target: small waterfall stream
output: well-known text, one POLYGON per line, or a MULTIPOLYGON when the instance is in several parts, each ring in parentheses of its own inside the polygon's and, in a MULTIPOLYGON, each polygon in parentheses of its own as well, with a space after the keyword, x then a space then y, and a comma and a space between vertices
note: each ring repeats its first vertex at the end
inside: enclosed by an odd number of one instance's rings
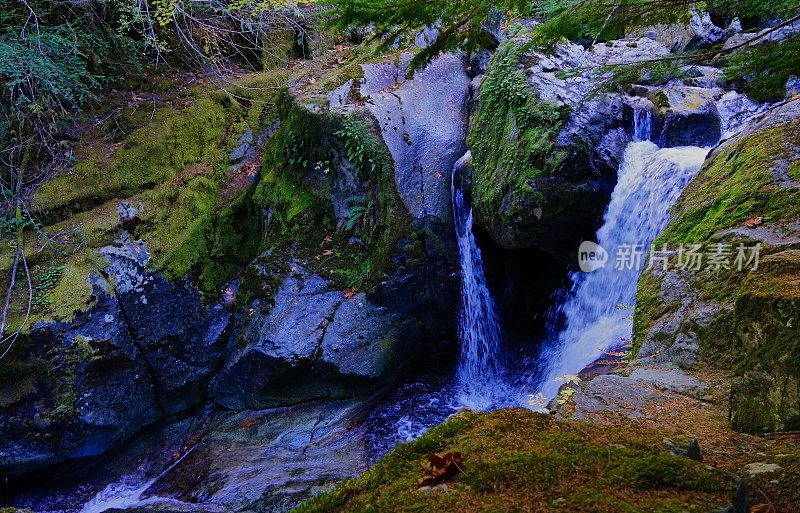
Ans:
MULTIPOLYGON (((475 409, 485 409, 493 405, 504 390, 502 356, 500 342, 500 328, 492 297, 487 285, 481 253, 473 232, 473 215, 469 197, 471 177, 464 171, 467 167, 457 163, 452 175, 452 201, 454 222, 460 263, 461 287, 461 301, 458 319, 458 329, 460 348, 460 356, 457 372, 457 385, 460 390, 459 399, 462 404, 475 409)), ((469 152, 462 160, 471 159, 469 152)))
POLYGON ((607 348, 621 345, 631 338, 633 307, 638 277, 647 262, 651 244, 668 222, 670 209, 682 191, 701 166, 708 152, 709 148, 693 147, 660 148, 650 141, 651 121, 649 110, 637 108, 634 121, 634 140, 626 149, 616 185, 602 225, 597 233, 597 242, 606 253, 608 259, 604 266, 589 273, 576 272, 572 276, 574 285, 569 296, 558 308, 566 324, 554 341, 545 346, 539 361, 540 375, 544 376, 539 387, 546 399, 554 397, 565 375, 577 373, 603 353, 607 348))

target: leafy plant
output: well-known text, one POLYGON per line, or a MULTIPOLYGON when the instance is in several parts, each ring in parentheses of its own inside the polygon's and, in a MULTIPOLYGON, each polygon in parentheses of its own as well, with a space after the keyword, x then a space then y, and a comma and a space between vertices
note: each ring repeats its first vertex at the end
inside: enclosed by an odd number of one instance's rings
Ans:
POLYGON ((352 230, 357 226, 362 230, 369 233, 373 229, 375 222, 375 204, 373 200, 358 196, 354 196, 347 199, 347 203, 351 205, 349 210, 348 219, 345 227, 347 231, 352 230))

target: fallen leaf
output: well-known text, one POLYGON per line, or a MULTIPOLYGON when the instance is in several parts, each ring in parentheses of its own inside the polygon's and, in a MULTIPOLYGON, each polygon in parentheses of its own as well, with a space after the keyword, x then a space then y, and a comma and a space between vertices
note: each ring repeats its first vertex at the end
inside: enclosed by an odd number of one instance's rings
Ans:
POLYGON ((257 424, 257 420, 254 418, 247 418, 243 420, 242 420, 240 424, 241 427, 245 428, 249 428, 254 426, 257 424))
POLYGON ((352 287, 345 289, 343 292, 343 297, 348 300, 351 300, 358 292, 358 288, 356 287, 352 287))
POLYGON ((745 222, 745 226, 752 229, 762 224, 763 220, 763 216, 758 216, 750 215, 745 222))
POLYGON ((462 466, 463 464, 463 455, 459 452, 447 453, 441 456, 434 453, 429 454, 428 465, 424 467, 425 474, 417 482, 418 487, 435 485, 459 472, 463 472, 462 466))

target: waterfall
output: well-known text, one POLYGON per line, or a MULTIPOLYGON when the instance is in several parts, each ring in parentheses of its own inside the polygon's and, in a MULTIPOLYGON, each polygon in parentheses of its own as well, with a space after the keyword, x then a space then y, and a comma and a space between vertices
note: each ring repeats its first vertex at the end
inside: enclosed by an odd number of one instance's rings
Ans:
POLYGON ((577 272, 572 275, 574 285, 567 299, 557 308, 565 323, 559 335, 544 348, 539 363, 544 378, 539 387, 546 398, 554 397, 565 375, 576 373, 600 356, 607 348, 621 345, 630 339, 632 327, 632 304, 635 298, 638 276, 646 263, 651 244, 667 223, 670 209, 684 188, 699 169, 708 153, 708 148, 682 147, 661 149, 650 141, 650 112, 636 108, 634 141, 627 146, 618 176, 618 182, 612 193, 611 200, 596 238, 608 258, 604 266, 587 273, 577 272), (642 266, 635 265, 637 253, 642 266), (618 254, 627 256, 618 262, 618 254))
POLYGON ((454 165, 451 185, 453 213, 460 264, 461 286, 461 300, 458 321, 458 331, 461 350, 457 373, 457 384, 460 391, 459 398, 463 405, 476 409, 485 409, 495 404, 498 399, 504 397, 503 368, 501 360, 500 329, 494 303, 487 285, 481 253, 473 232, 473 216, 469 195, 471 177, 468 172, 472 154, 468 153, 454 165))

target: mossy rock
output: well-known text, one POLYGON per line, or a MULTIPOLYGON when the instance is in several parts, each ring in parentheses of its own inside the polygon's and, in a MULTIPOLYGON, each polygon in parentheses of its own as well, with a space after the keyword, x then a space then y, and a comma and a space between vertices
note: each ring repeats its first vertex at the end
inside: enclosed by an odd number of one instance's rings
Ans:
POLYGON ((800 159, 800 110, 788 104, 771 111, 757 124, 716 149, 683 193, 673 209, 671 221, 655 242, 656 247, 696 244, 729 244, 732 248, 732 262, 740 243, 749 249, 760 243, 759 265, 728 269, 691 271, 677 269, 676 261, 668 272, 646 270, 640 278, 634 320, 634 347, 660 348, 666 355, 679 339, 689 337, 698 343, 701 361, 732 373, 734 381, 730 399, 730 415, 734 428, 748 432, 796 429, 800 426, 800 348, 797 343, 797 325, 800 314, 800 257, 796 224, 800 218, 800 184, 791 174, 800 159), (676 290, 665 290, 664 283, 676 290))
POLYGON ((621 100, 609 97, 582 106, 583 110, 573 112, 567 102, 541 100, 540 94, 548 93, 529 76, 531 64, 540 61, 540 55, 531 50, 528 38, 521 36, 504 43, 490 61, 481 83, 467 141, 473 157, 473 205, 477 224, 486 230, 498 244, 510 249, 537 247, 572 265, 575 261, 573 254, 580 241, 592 236, 597 228, 610 196, 617 167, 608 163, 612 154, 620 153, 629 138, 622 127, 621 100))
POLYGON ((742 505, 736 494, 742 492, 731 476, 690 459, 672 455, 658 433, 634 427, 614 427, 574 421, 564 421, 523 409, 507 409, 485 414, 463 411, 411 443, 398 446, 359 478, 342 483, 331 492, 316 497, 295 510, 299 513, 324 512, 400 512, 423 511, 451 512, 478 511, 514 511, 615 512, 650 512, 717 511, 731 504, 742 505), (463 456, 462 470, 446 481, 447 490, 418 488, 417 482, 423 475, 423 467, 432 451, 438 454, 460 452, 463 456))

